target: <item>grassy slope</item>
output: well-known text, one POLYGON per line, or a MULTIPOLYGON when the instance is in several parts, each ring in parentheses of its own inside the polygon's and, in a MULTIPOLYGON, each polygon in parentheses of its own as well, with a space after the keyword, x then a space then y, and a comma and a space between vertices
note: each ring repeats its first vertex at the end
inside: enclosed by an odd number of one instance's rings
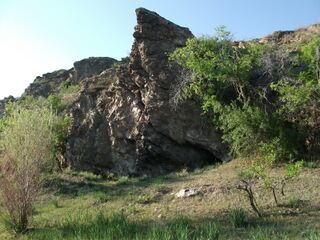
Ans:
MULTIPOLYGON (((278 207, 274 205, 271 192, 257 186, 257 198, 260 208, 264 210, 266 217, 260 220, 251 211, 245 196, 235 188, 237 180, 237 173, 241 168, 242 161, 237 160, 226 164, 202 170, 197 170, 191 173, 185 171, 156 178, 135 178, 131 179, 123 177, 115 181, 107 181, 91 174, 85 173, 81 174, 69 173, 52 177, 40 202, 37 203, 35 216, 32 223, 33 228, 24 236, 14 236, 8 232, 0 224, 0 239, 14 238, 28 239, 107 239, 108 235, 112 239, 192 239, 208 239, 208 235, 213 239, 216 233, 216 228, 219 228, 219 239, 320 239, 320 169, 304 168, 300 177, 287 184, 285 198, 279 195, 280 203, 284 206, 278 207), (249 227, 235 227, 230 223, 228 215, 231 209, 240 207, 245 208, 249 215, 249 227), (199 196, 182 199, 176 198, 173 194, 186 187, 202 187, 204 194, 199 196), (125 218, 120 215, 109 217, 115 212, 124 214, 125 218), (298 205, 293 207, 287 206, 291 197, 291 204, 298 205), (110 228, 119 232, 111 232, 110 228)), ((283 169, 278 167, 272 171, 275 177, 279 176, 283 169)))

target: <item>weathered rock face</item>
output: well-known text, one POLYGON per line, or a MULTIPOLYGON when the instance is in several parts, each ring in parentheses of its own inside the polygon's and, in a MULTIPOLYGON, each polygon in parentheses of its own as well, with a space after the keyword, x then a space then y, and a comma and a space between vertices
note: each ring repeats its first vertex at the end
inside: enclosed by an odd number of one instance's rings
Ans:
POLYGON ((29 86, 25 91, 25 95, 37 97, 41 96, 46 97, 47 97, 51 94, 58 91, 59 89, 59 85, 64 81, 68 79, 71 75, 71 70, 59 70, 51 73, 47 73, 42 75, 42 77, 38 76, 29 86))
POLYGON ((111 58, 105 57, 91 57, 74 63, 74 67, 69 70, 60 70, 49 73, 43 74, 42 77, 38 76, 29 86, 25 91, 24 95, 27 95, 37 97, 42 96, 47 98, 50 94, 58 92, 60 84, 64 81, 69 81, 74 84, 78 83, 85 78, 91 77, 99 74, 106 69, 111 67, 117 60, 111 58))
POLYGON ((168 54, 178 47, 183 46, 188 38, 192 37, 192 33, 188 29, 176 25, 161 17, 155 13, 141 8, 136 10, 138 24, 135 28, 134 37, 135 39, 130 56, 114 67, 103 72, 99 75, 82 81, 82 91, 78 99, 68 111, 73 120, 67 145, 66 159, 71 166, 78 169, 101 172, 112 171, 118 174, 159 174, 163 172, 186 167, 191 168, 223 160, 226 156, 226 147, 221 143, 220 136, 210 124, 202 124, 206 121, 201 116, 201 110, 196 101, 188 101, 181 104, 174 109, 169 104, 171 87, 176 84, 181 74, 179 68, 168 61, 168 54))
POLYGON ((294 46, 292 47, 297 46, 303 42, 307 41, 316 36, 320 36, 320 23, 317 23, 304 28, 302 28, 292 31, 276 31, 271 34, 260 39, 257 39, 260 41, 258 42, 275 44, 278 46, 282 46, 280 45, 287 46, 288 48, 289 45, 294 46))
POLYGON ((116 59, 105 57, 89 57, 91 58, 84 59, 80 61, 75 62, 74 65, 74 72, 73 76, 72 81, 76 83, 86 78, 92 77, 92 76, 100 74, 103 71, 109 68, 118 61, 114 60, 116 59))

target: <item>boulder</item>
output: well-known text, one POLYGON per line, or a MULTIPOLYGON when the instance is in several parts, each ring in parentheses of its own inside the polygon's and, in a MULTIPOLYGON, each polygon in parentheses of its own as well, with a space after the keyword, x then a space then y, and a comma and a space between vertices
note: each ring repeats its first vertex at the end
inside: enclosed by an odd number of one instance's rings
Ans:
POLYGON ((182 189, 175 194, 176 197, 178 198, 182 198, 191 197, 202 194, 201 189, 202 188, 189 188, 185 189, 182 189))

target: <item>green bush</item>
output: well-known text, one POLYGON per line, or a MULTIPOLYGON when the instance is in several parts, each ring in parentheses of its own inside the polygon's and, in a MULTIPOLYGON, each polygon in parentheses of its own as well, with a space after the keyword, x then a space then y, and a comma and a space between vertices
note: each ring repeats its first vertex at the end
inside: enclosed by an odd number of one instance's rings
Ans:
POLYGON ((317 110, 320 106, 318 99, 320 93, 319 76, 320 67, 316 52, 319 47, 320 37, 315 38, 301 45, 298 54, 290 54, 288 49, 281 51, 273 46, 252 41, 246 42, 233 42, 229 33, 223 28, 219 28, 215 37, 209 37, 193 38, 188 40, 185 47, 177 49, 170 55, 170 59, 175 61, 184 68, 190 72, 190 77, 186 77, 186 84, 177 84, 184 89, 179 89, 181 99, 193 97, 198 97, 202 104, 203 111, 212 118, 214 125, 222 131, 224 141, 228 143, 231 151, 234 155, 259 156, 268 161, 276 162, 282 160, 290 161, 305 156, 309 145, 316 145, 318 131, 317 127, 320 117, 317 110), (284 64, 276 64, 280 61, 284 64))
POLYGON ((304 137, 300 129, 288 123, 275 108, 277 100, 274 100, 275 90, 270 81, 257 79, 257 73, 263 74, 263 60, 264 56, 275 50, 270 46, 252 41, 238 43, 231 40, 229 33, 220 28, 216 37, 209 37, 189 39, 185 47, 176 50, 171 54, 170 58, 191 72, 196 77, 190 77, 189 81, 181 92, 184 99, 193 96, 199 98, 202 104, 203 111, 211 117, 215 126, 221 130, 223 134, 222 139, 229 144, 231 152, 235 155, 253 156, 260 155, 267 158, 271 157, 270 153, 266 154, 266 147, 270 149, 276 142, 277 150, 272 157, 277 161, 284 159, 289 160, 296 157, 303 151, 303 145, 304 137))
POLYGON ((28 226, 29 220, 33 213, 32 209, 34 203, 41 188, 42 178, 42 174, 48 165, 50 160, 53 141, 53 134, 52 129, 57 119, 57 117, 48 106, 48 103, 42 98, 34 100, 28 98, 25 102, 15 103, 10 105, 11 111, 7 112, 5 119, 6 123, 4 128, 1 133, 0 144, 1 148, 0 163, 1 175, 0 182, 1 186, 0 193, 4 208, 2 212, 5 216, 13 229, 17 232, 25 232, 28 226))
POLYGON ((48 99, 49 104, 51 105, 52 109, 59 113, 60 112, 64 109, 65 106, 62 101, 58 96, 54 95, 50 94, 52 95, 49 95, 47 99, 48 99))

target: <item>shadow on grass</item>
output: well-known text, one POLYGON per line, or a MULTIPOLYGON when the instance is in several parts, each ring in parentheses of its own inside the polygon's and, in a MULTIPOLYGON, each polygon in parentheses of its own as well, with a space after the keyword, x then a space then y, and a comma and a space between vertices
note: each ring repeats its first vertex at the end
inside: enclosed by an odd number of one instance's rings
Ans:
POLYGON ((102 179, 98 179, 90 180, 81 177, 75 178, 70 175, 65 174, 63 175, 59 175, 49 179, 44 185, 44 188, 46 192, 64 196, 73 197, 93 193, 102 193, 107 194, 110 196, 114 196, 121 197, 138 191, 151 185, 158 185, 175 182, 184 181, 189 176, 179 176, 172 174, 167 175, 158 177, 144 177, 136 178, 122 177, 115 181, 110 181, 102 179))

